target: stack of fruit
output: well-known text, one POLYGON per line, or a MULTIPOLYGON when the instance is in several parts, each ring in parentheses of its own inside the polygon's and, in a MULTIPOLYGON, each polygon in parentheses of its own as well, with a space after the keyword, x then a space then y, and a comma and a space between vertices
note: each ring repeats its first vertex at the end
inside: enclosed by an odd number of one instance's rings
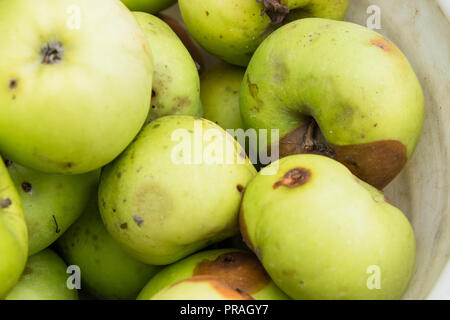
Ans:
POLYGON ((401 299, 415 270, 415 236, 406 216, 386 199, 381 190, 398 175, 412 155, 420 137, 424 116, 423 91, 406 57, 390 40, 364 27, 343 21, 349 0, 179 0, 179 7, 188 32, 172 18, 157 13, 176 2, 171 0, 0 0, 0 141, 0 291, 0 299, 77 299, 80 287, 92 297, 107 299, 338 299, 401 299), (224 61, 205 69, 201 54, 190 36, 206 51, 224 61))

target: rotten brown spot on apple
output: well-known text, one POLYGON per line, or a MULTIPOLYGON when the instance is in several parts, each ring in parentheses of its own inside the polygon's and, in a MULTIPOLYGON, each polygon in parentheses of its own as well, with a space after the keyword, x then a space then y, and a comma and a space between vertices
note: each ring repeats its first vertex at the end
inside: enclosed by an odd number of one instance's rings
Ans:
POLYGON ((216 276, 223 280, 227 285, 236 290, 240 290, 250 294, 255 293, 261 290, 270 282, 270 278, 254 254, 250 252, 232 252, 228 253, 222 254, 213 260, 206 259, 198 263, 193 274, 194 276, 209 275, 216 276))
POLYGON ((383 140, 359 144, 340 146, 329 143, 324 136, 315 121, 312 118, 310 123, 306 123, 284 136, 280 141, 280 157, 296 154, 317 154, 329 157, 338 161, 345 165, 353 174, 362 180, 381 190, 402 170, 407 161, 407 153, 406 146, 399 141, 393 140, 383 140))
POLYGON ((285 175, 284 175, 282 179, 278 181, 273 185, 273 189, 277 189, 278 187, 283 186, 290 188, 295 188, 303 185, 308 182, 311 178, 311 171, 308 169, 300 167, 289 170, 285 175))

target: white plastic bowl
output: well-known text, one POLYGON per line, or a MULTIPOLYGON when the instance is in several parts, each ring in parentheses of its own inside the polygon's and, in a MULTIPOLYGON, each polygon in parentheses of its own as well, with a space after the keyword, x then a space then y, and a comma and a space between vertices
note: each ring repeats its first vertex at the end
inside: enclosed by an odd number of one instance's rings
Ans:
MULTIPOLYGON (((404 299, 450 299, 450 88, 450 0, 352 0, 346 20, 367 26, 367 20, 373 14, 366 11, 370 6, 375 5, 380 8, 381 18, 381 28, 377 31, 394 41, 408 57, 422 84, 426 100, 426 117, 423 136, 413 157, 404 170, 385 190, 392 202, 406 213, 415 230, 417 245, 417 261, 415 273, 404 299)), ((175 6, 166 12, 181 21, 179 9, 175 6)), ((207 64, 211 64, 215 59, 204 53, 207 64)))

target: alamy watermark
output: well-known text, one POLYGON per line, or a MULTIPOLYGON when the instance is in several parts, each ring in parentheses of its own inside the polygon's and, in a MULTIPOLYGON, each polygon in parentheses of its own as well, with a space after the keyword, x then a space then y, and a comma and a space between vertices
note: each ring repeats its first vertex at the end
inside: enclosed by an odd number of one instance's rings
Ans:
POLYGON ((180 128, 173 131, 171 135, 171 140, 178 143, 171 149, 171 161, 175 164, 195 165, 204 164, 210 165, 213 164, 244 164, 249 161, 253 164, 267 165, 272 163, 272 165, 261 173, 267 175, 275 174, 278 170, 276 161, 279 157, 279 129, 273 129, 269 130, 265 129, 249 129, 244 131, 243 129, 226 129, 227 134, 220 128, 212 128, 204 129, 202 120, 195 120, 193 129, 180 128), (247 155, 245 150, 248 150, 248 160, 247 155))
POLYGON ((375 5, 371 5, 367 8, 366 13, 371 16, 367 17, 366 25, 369 29, 373 29, 378 30, 382 29, 381 22, 381 9, 379 6, 375 5))

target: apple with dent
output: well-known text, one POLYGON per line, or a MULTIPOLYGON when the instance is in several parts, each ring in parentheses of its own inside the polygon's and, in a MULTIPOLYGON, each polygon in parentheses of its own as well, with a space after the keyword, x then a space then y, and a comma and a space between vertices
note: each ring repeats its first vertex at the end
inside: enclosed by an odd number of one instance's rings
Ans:
POLYGON ((0 36, 2 43, 0 50, 0 153, 9 159, 29 168, 48 173, 81 174, 100 168, 118 156, 137 135, 145 121, 150 105, 153 69, 151 52, 144 34, 131 13, 119 0, 39 0, 5 0, 0 2, 0 36))
POLYGON ((378 190, 354 176, 344 165, 328 157, 309 154, 302 154, 285 157, 263 169, 246 189, 241 207, 240 222, 241 232, 247 244, 254 251, 273 280, 286 294, 295 299, 400 299, 407 288, 414 271, 416 250, 414 232, 408 220, 401 211, 386 201, 385 196, 378 190), (265 171, 274 167, 278 168, 276 174, 266 175, 265 171))
POLYGON ((242 148, 234 138, 217 125, 207 120, 190 116, 174 115, 160 118, 148 124, 122 155, 103 169, 99 191, 99 208, 107 229, 116 241, 132 256, 143 262, 154 265, 166 265, 177 261, 207 246, 238 234, 238 213, 243 191, 248 182, 255 176, 256 171, 242 148))
MULTIPOLYGON (((263 129, 278 129, 280 140, 268 141, 268 145, 279 146, 280 156, 302 153, 317 153, 329 156, 343 163, 358 177, 381 190, 400 172, 412 155, 421 135, 424 119, 424 98, 421 86, 408 60, 396 45, 373 30, 352 23, 315 18, 296 20, 280 28, 264 41, 255 53, 247 69, 240 95, 240 103, 242 119, 246 128, 263 129)), ((268 152, 261 148, 260 153, 268 152)))

